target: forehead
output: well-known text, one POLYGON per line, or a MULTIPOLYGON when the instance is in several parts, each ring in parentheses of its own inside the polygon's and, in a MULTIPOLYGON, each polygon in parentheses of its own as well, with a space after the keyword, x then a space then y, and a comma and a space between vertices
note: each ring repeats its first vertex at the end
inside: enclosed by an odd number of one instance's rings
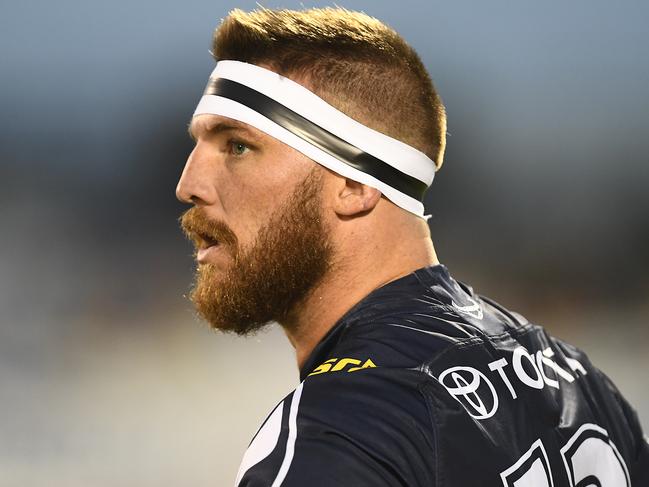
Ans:
POLYGON ((195 141, 201 137, 208 135, 212 135, 224 132, 230 132, 234 131, 242 133, 252 138, 259 139, 269 139, 270 137, 254 127, 245 123, 223 116, 211 114, 202 114, 193 117, 190 121, 188 127, 188 135, 195 141))

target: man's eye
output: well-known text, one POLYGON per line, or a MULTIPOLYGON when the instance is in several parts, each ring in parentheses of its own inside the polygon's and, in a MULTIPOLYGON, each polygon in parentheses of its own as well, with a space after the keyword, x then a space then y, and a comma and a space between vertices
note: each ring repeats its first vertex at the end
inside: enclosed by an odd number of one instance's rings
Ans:
POLYGON ((240 156, 246 153, 249 149, 249 147, 245 144, 241 142, 235 141, 230 141, 230 145, 231 153, 236 156, 240 156))

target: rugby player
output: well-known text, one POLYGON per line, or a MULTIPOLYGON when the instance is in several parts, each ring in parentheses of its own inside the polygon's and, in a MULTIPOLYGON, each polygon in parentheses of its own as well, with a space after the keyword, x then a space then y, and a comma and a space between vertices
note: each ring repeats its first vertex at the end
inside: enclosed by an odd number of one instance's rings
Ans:
POLYGON ((182 217, 182 227, 196 247, 197 275, 190 297, 201 315, 216 329, 247 335, 277 321, 295 349, 302 382, 271 411, 245 453, 236 481, 236 486, 450 486, 578 486, 624 487, 649 485, 649 450, 636 414, 614 386, 578 349, 551 336, 541 328, 454 280, 436 256, 421 202, 443 160, 446 128, 445 109, 418 55, 396 32, 370 16, 340 8, 295 11, 232 11, 215 32, 213 50, 217 63, 189 126, 195 143, 178 184, 177 197, 192 206, 182 217))

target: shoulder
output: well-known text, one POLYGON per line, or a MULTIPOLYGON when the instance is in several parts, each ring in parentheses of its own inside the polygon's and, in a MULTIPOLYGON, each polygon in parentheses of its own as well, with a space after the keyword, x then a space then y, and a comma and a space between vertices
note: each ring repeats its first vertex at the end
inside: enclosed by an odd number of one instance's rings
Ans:
POLYGON ((373 367, 354 370, 339 370, 310 376, 285 398, 269 416, 252 443, 241 467, 237 485, 248 487, 270 485, 269 479, 280 479, 281 485, 288 486, 303 485, 308 482, 312 486, 351 485, 431 485, 435 459, 434 439, 426 402, 418 389, 423 376, 420 372, 373 367), (261 461, 259 451, 266 454, 261 461))
POLYGON ((303 370, 303 378, 331 372, 350 371, 376 367, 406 369, 419 368, 450 350, 462 350, 467 344, 484 343, 522 334, 534 327, 525 321, 517 321, 496 313, 491 305, 475 297, 461 301, 457 297, 448 304, 440 303, 431 304, 418 300, 408 305, 394 306, 391 310, 349 321, 342 326, 323 348, 314 354, 303 370), (456 301, 470 304, 452 305, 456 301))
POLYGON ((334 365, 329 371, 323 372, 318 371, 307 377, 301 385, 302 391, 302 407, 304 412, 314 413, 325 421, 339 421, 353 429, 353 424, 345 419, 349 415, 366 415, 370 413, 376 417, 356 418, 364 422, 384 419, 392 417, 409 415, 425 424, 428 418, 420 389, 430 378, 420 370, 387 367, 374 364, 371 357, 364 361, 347 358, 341 358, 330 363, 334 365))

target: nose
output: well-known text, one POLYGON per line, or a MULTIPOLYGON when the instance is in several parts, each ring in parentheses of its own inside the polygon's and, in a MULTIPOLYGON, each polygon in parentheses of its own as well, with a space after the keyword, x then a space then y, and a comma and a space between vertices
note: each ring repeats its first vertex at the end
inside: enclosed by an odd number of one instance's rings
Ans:
POLYGON ((214 167, 200 151, 198 144, 190 154, 187 160, 176 188, 176 196, 179 201, 186 203, 209 205, 216 201, 216 189, 214 183, 214 174, 212 174, 214 167))

